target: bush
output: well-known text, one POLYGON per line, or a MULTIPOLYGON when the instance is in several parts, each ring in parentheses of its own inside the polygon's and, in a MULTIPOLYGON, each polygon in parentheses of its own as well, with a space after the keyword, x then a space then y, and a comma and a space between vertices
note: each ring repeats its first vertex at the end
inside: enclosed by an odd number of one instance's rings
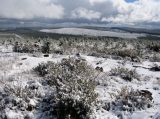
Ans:
POLYGON ((138 79, 139 81, 139 76, 135 70, 130 70, 126 68, 122 68, 118 67, 119 68, 112 69, 110 73, 111 73, 111 75, 115 76, 119 76, 123 79, 127 81, 132 81, 134 79, 138 79))
POLYGON ((160 50, 160 45, 156 44, 155 44, 151 43, 153 44, 147 46, 147 49, 148 47, 150 51, 151 50, 155 52, 159 52, 160 50))
POLYGON ((56 109, 56 112, 58 119, 85 119, 89 118, 89 116, 92 112, 92 108, 94 108, 94 104, 96 103, 97 94, 94 92, 95 86, 95 82, 91 81, 86 81, 83 79, 82 81, 81 79, 77 81, 73 81, 72 83, 68 83, 64 84, 65 86, 61 89, 59 86, 57 89, 56 101, 56 105, 55 105, 54 109, 56 109))
POLYGON ((44 76, 44 82, 47 82, 48 85, 55 87, 56 91, 55 95, 54 96, 55 103, 53 107, 52 107, 55 111, 55 112, 51 114, 56 114, 56 116, 60 119, 85 119, 89 118, 89 114, 91 113, 95 103, 96 103, 97 94, 95 92, 96 83, 94 79, 95 77, 95 72, 97 72, 84 61, 80 59, 70 58, 68 59, 64 59, 59 63, 48 62, 47 64, 40 64, 37 68, 36 66, 35 71, 37 71, 39 75, 44 76))
POLYGON ((13 52, 26 53, 33 53, 34 51, 38 51, 38 48, 35 48, 33 44, 25 43, 20 43, 16 42, 14 45, 13 50, 13 52))
POLYGON ((51 64, 50 63, 52 62, 48 62, 46 65, 46 63, 42 63, 37 66, 38 67, 33 68, 33 70, 39 74, 39 75, 43 77, 44 76, 49 73, 49 70, 48 69, 51 64))
POLYGON ((138 51, 131 49, 126 49, 124 50, 119 50, 114 52, 113 54, 115 54, 122 57, 123 58, 129 57, 132 58, 138 58, 136 57, 140 55, 138 52, 138 51))
POLYGON ((72 99, 73 98, 70 98, 66 99, 68 98, 64 99, 62 101, 62 99, 58 102, 57 107, 58 118, 61 119, 68 119, 66 118, 70 119, 71 116, 73 118, 71 119, 75 118, 73 119, 79 119, 83 118, 86 119, 87 112, 90 111, 90 107, 84 105, 84 103, 80 101, 72 99))
POLYGON ((47 42, 42 46, 42 53, 50 53, 50 44, 51 43, 47 42))
POLYGON ((117 95, 115 95, 115 101, 114 101, 110 104, 107 105, 106 108, 110 109, 108 110, 117 111, 125 111, 132 112, 136 110, 146 110, 144 109, 152 107, 153 103, 152 99, 153 101, 152 93, 146 90, 136 90, 136 91, 132 89, 130 91, 127 87, 123 87, 125 88, 122 88, 120 92, 119 91, 117 95), (107 106, 110 105, 109 108, 107 106))

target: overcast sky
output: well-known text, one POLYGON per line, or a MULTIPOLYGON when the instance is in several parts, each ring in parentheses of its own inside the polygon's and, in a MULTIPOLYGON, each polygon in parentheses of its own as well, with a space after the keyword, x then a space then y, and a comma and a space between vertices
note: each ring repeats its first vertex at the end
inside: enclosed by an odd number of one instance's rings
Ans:
POLYGON ((0 19, 7 19, 28 20, 42 19, 47 20, 61 20, 66 21, 64 20, 70 21, 68 20, 75 21, 88 21, 93 22, 106 23, 110 22, 113 23, 126 24, 147 23, 160 23, 160 0, 0 0, 0 19))

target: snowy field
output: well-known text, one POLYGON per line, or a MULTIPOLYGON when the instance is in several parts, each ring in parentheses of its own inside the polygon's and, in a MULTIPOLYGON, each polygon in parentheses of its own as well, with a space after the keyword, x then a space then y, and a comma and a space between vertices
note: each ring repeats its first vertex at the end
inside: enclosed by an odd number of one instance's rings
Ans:
POLYGON ((52 33, 65 34, 78 35, 82 35, 97 36, 104 36, 113 37, 128 38, 132 38, 136 39, 138 37, 146 36, 143 34, 132 33, 124 32, 120 32, 108 31, 96 30, 81 28, 60 28, 58 29, 44 29, 40 30, 41 32, 52 33))
MULTIPOLYGON (((156 62, 144 61, 137 63, 138 62, 133 62, 121 60, 115 60, 111 58, 100 58, 93 56, 89 56, 81 54, 80 56, 72 55, 65 55, 49 54, 49 57, 44 57, 42 53, 36 56, 32 54, 24 53, 16 53, 12 52, 12 46, 0 46, 0 96, 0 118, 11 119, 53 119, 53 117, 45 116, 48 114, 47 111, 42 110, 43 101, 53 90, 52 88, 47 86, 42 83, 42 77, 38 76, 33 70, 34 67, 38 66, 39 63, 46 63, 47 61, 51 61, 56 63, 60 62, 64 58, 74 57, 77 58, 81 58, 86 61, 88 65, 90 65, 94 68, 99 67, 103 67, 103 72, 100 72, 97 78, 98 84, 96 87, 96 91, 98 94, 98 101, 101 102, 98 107, 95 108, 92 118, 95 119, 160 119, 160 72, 151 71, 147 68, 151 68, 155 63, 160 66, 160 62, 156 62), (140 110, 136 110, 131 113, 127 111, 120 111, 116 106, 117 110, 106 110, 102 105, 107 102, 111 102, 115 100, 114 96, 124 87, 128 89, 141 90, 146 90, 151 92, 153 99, 153 107, 147 108, 140 110), (110 76, 110 70, 118 67, 122 67, 130 69, 134 69, 138 74, 140 76, 140 80, 134 79, 130 82, 125 80, 118 76, 110 76), (20 97, 15 97, 13 92, 8 95, 5 93, 7 89, 6 87, 11 87, 16 90, 20 97), (26 88, 32 88, 34 96, 28 97, 24 99, 26 88), (23 108, 27 105, 32 107, 31 109, 27 109, 23 108), (1 105, 5 105, 3 109, 1 105)), ((54 30, 58 33, 60 31, 54 30)), ((71 31, 67 32, 70 33, 71 31)))

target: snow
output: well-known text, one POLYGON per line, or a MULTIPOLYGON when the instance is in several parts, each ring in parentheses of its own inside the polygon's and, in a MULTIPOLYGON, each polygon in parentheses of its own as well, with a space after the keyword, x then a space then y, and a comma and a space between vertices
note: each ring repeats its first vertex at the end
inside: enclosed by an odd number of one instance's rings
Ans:
POLYGON ((6 108, 7 118, 8 119, 22 119, 24 117, 19 113, 15 113, 17 112, 7 109, 6 108))
POLYGON ((138 37, 145 36, 144 34, 130 33, 126 33, 128 32, 124 33, 120 32, 108 31, 96 30, 81 28, 60 28, 58 29, 43 29, 39 31, 43 32, 50 33, 67 34, 78 35, 82 35, 97 36, 106 36, 113 37, 128 38, 134 38, 136 39, 138 37))
MULTIPOLYGON (((154 90, 155 87, 159 88, 160 84, 157 84, 157 78, 160 78, 160 73, 158 72, 154 72, 147 69, 141 68, 142 67, 147 67, 148 68, 154 65, 154 62, 144 61, 141 63, 135 63, 127 62, 123 65, 123 60, 116 60, 108 58, 99 58, 91 56, 81 55, 81 57, 87 61, 90 66, 91 64, 94 68, 98 66, 103 67, 104 71, 104 72, 100 73, 99 78, 100 85, 96 86, 96 91, 99 95, 98 100, 103 101, 112 101, 115 99, 110 95, 118 92, 122 87, 126 86, 130 88, 137 89, 142 90, 140 89, 146 90, 146 89, 152 92, 154 101, 154 105, 152 108, 140 111, 136 111, 132 114, 126 113, 123 114, 124 119, 159 119, 160 115, 159 113, 160 111, 160 89, 154 90), (132 66, 142 66, 140 67, 137 67, 136 70, 143 80, 137 81, 135 78, 132 82, 128 82, 124 80, 119 77, 110 77, 108 74, 111 69, 118 67, 123 67, 121 66, 131 69, 136 69, 132 66)), ((60 62, 63 58, 74 57, 76 56, 60 55, 50 54, 49 57, 43 57, 43 54, 39 57, 35 57, 30 54, 25 54, 11 53, 7 52, 9 53, 0 53, 1 58, 0 59, 0 63, 3 63, 11 61, 9 65, 13 66, 13 68, 10 68, 5 71, 7 71, 6 78, 7 80, 7 77, 12 76, 12 80, 15 77, 19 77, 19 78, 15 80, 17 81, 10 83, 15 86, 20 85, 21 81, 24 88, 26 84, 27 85, 31 85, 33 78, 35 82, 33 82, 35 85, 41 87, 40 89, 41 95, 45 96, 44 92, 45 93, 49 93, 50 89, 49 88, 44 86, 44 87, 38 82, 40 78, 32 74, 32 69, 38 65, 38 64, 43 62, 46 63, 47 61, 60 62), (31 73, 26 74, 23 72, 28 72, 26 71, 31 71, 31 73), (22 58, 27 58, 23 61, 22 58), (7 60, 8 57, 11 60, 7 60), (20 64, 21 62, 21 65, 17 65, 20 64)), ((103 109, 99 109, 99 110, 94 112, 95 115, 94 115, 96 119, 118 119, 118 117, 113 112, 109 112, 103 109)), ((18 112, 8 109, 6 110, 7 114, 7 118, 10 119, 22 119, 23 115, 20 111, 18 112)), ((31 113, 27 113, 29 114, 35 119, 36 119, 35 116, 38 119, 39 115, 38 111, 34 111, 31 113)), ((36 106, 38 102, 37 103, 37 99, 30 99, 29 104, 36 106)), ((158 66, 160 63, 157 62, 158 66)))

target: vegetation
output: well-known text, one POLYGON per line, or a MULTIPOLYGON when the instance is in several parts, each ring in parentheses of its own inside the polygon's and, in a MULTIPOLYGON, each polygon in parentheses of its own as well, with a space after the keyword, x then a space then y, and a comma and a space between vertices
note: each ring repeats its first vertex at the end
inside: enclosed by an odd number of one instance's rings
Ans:
POLYGON ((56 64, 52 62, 48 62, 47 64, 41 64, 37 67, 33 69, 41 76, 45 76, 45 80, 47 84, 51 86, 56 87, 56 94, 54 95, 55 103, 53 107, 52 108, 56 110, 55 116, 56 114, 58 118, 59 119, 71 119, 69 118, 76 119, 87 119, 91 113, 94 105, 96 102, 97 95, 94 91, 96 86, 96 83, 94 77, 95 77, 95 73, 94 69, 86 64, 86 62, 80 59, 68 58, 70 59, 63 59, 60 63, 56 64))
POLYGON ((146 90, 138 90, 128 89, 127 87, 123 87, 121 90, 121 92, 120 90, 116 96, 115 94, 115 101, 110 104, 112 105, 107 105, 110 107, 109 110, 116 111, 125 111, 132 112, 136 110, 144 110, 144 109, 152 107, 153 101, 152 93, 146 90))
POLYGON ((3 84, 0 93, 0 118, 5 119, 7 114, 8 109, 16 112, 17 110, 22 114, 24 118, 34 118, 26 115, 35 110, 43 112, 43 118, 72 119, 92 119, 93 112, 97 113, 99 110, 103 113, 102 107, 113 114, 118 115, 119 112, 124 112, 128 115, 130 115, 135 111, 140 110, 144 110, 153 106, 153 99, 152 94, 149 90, 158 91, 154 94, 158 94, 159 89, 157 85, 160 84, 158 72, 160 71, 160 67, 158 62, 160 62, 159 41, 155 40, 149 40, 148 37, 135 39, 128 39, 105 37, 79 36, 42 33, 32 30, 30 33, 27 29, 23 29, 23 31, 19 30, 17 31, 21 33, 23 38, 12 37, 15 35, 8 36, 7 38, 0 38, 0 73, 2 74, 1 79, 9 84, 3 84), (128 84, 132 87, 142 84, 142 85, 145 90, 130 89, 126 87, 114 94, 111 93, 128 82, 124 82, 129 80, 128 84), (40 55, 41 59, 37 61, 46 60, 50 62, 45 63, 41 63, 37 66, 28 71, 28 64, 32 65, 29 59, 37 60, 40 55), (72 57, 62 59, 60 62, 57 63, 49 61, 55 57, 59 59, 65 55, 72 57), (109 64, 112 61, 122 67, 115 68, 108 72, 108 69, 113 66, 109 64), (144 73, 141 77, 142 71, 136 72, 141 68, 151 73, 146 75, 144 73), (135 67, 139 69, 135 70, 126 68, 124 67, 129 65, 133 68, 135 67), (152 83, 154 87, 148 87, 144 85, 149 82, 152 83), (93 63, 94 68, 87 63, 88 60, 93 63), (18 85, 21 80, 25 85, 18 85), (108 93, 113 95, 112 99, 110 99, 108 93), (101 95, 99 99, 96 91, 101 95), (139 80, 143 77, 146 80, 139 80), (28 76, 23 76, 27 72, 28 76), (153 76, 153 71, 157 75, 153 76), (125 80, 119 80, 119 77, 125 80), (95 57, 87 57, 86 55, 91 56, 95 57), (137 79, 136 82, 132 80, 137 79), (53 57, 45 58, 49 56, 53 57))
POLYGON ((135 70, 130 70, 126 68, 125 68, 117 67, 119 68, 112 69, 110 73, 111 73, 111 75, 115 76, 119 76, 123 79, 127 81, 132 81, 134 79, 138 79, 139 81, 139 76, 135 70))

